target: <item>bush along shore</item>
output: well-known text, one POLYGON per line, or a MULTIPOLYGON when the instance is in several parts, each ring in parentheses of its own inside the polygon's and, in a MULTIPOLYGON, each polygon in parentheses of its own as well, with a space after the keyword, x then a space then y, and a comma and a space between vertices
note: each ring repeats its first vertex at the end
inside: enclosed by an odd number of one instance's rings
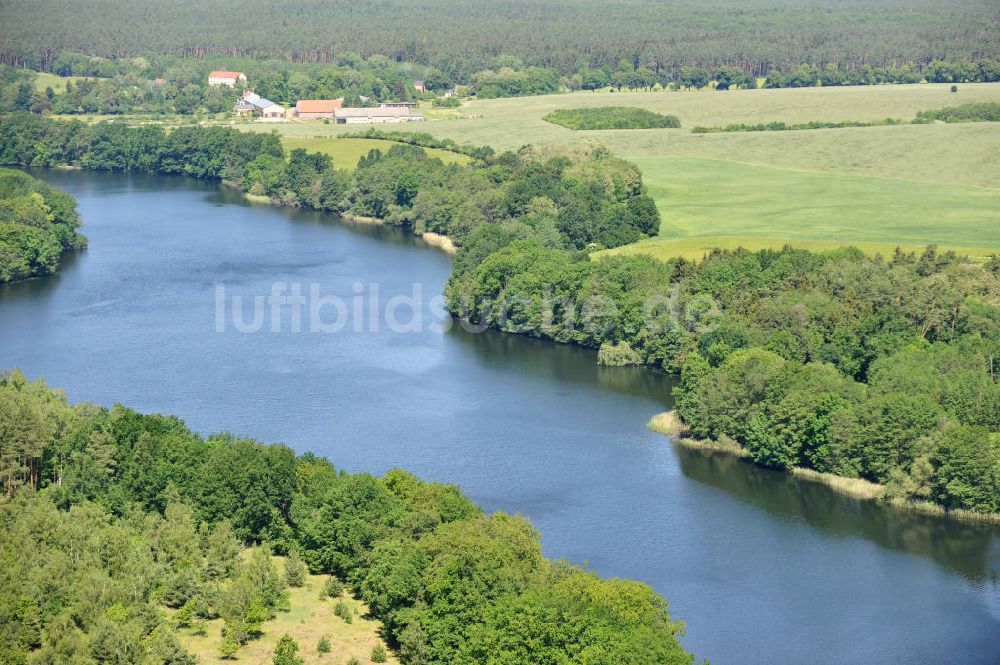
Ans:
POLYGON ((444 165, 415 146, 403 145, 362 157, 353 173, 331 169, 328 156, 296 150, 286 157, 275 135, 250 135, 223 128, 178 128, 168 134, 155 127, 132 128, 111 124, 87 126, 24 115, 0 119, 0 162, 178 173, 226 180, 279 204, 305 206, 372 218, 447 237, 457 249, 444 296, 453 315, 503 331, 598 349, 603 364, 639 364, 678 375, 677 412, 696 440, 730 440, 758 464, 781 469, 799 469, 876 483, 900 501, 930 502, 948 511, 999 512, 1000 500, 1000 257, 980 264, 938 249, 871 257, 852 247, 817 253, 797 249, 713 251, 697 262, 680 259, 661 261, 642 255, 592 259, 591 250, 622 245, 657 233, 660 218, 635 166, 598 147, 526 148, 461 165, 444 165))

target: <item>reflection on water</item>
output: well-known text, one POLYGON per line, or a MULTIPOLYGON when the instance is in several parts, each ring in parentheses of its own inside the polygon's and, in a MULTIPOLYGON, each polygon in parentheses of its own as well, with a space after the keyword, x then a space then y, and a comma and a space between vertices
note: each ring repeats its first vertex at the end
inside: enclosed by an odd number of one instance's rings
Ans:
POLYGON ((883 547, 926 557, 972 580, 997 580, 1000 575, 1000 561, 994 545, 999 529, 994 525, 980 525, 899 510, 876 502, 856 500, 833 491, 829 487, 782 472, 764 468, 729 455, 675 445, 682 472, 688 477, 724 491, 784 519, 804 521, 812 526, 844 536, 861 535, 883 547))
POLYGON ((66 253, 62 258, 58 273, 44 277, 13 283, 0 284, 0 301, 31 300, 44 300, 46 295, 58 289, 66 273, 73 270, 87 250, 85 249, 66 253))
POLYGON ((596 352, 590 349, 489 330, 472 333, 456 321, 449 332, 450 337, 468 347, 474 357, 499 369, 534 377, 572 381, 599 386, 603 389, 620 394, 652 399, 662 403, 665 409, 672 406, 673 378, 666 374, 636 367, 602 367, 596 363, 596 352))
MULTIPOLYGON (((295 222, 305 224, 313 224, 345 227, 355 234, 376 239, 381 242, 436 251, 442 251, 431 247, 419 237, 399 227, 379 224, 345 221, 335 214, 300 208, 286 208, 281 210, 285 217, 295 222)), ((236 205, 248 207, 270 206, 270 204, 249 201, 240 190, 232 187, 222 186, 214 189, 205 200, 216 205, 236 205)))

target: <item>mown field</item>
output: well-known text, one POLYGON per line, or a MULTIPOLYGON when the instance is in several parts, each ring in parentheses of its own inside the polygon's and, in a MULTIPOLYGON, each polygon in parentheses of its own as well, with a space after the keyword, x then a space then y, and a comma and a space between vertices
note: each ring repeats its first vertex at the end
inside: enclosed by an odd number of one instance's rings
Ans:
MULTIPOLYGON (((710 246, 779 247, 786 242, 819 249, 851 242, 871 251, 889 252, 897 245, 919 247, 930 242, 984 256, 1000 249, 1000 126, 993 123, 910 125, 774 132, 691 134, 693 126, 736 123, 876 120, 888 117, 912 119, 918 111, 975 101, 1000 100, 999 84, 962 84, 954 94, 946 84, 730 91, 625 93, 589 92, 511 99, 472 101, 459 109, 458 118, 395 126, 393 130, 425 132, 467 143, 510 149, 529 143, 574 143, 600 141, 639 165, 663 216, 661 237, 620 251, 648 251, 661 255, 699 256, 710 246), (682 129, 574 131, 541 120, 552 109, 610 105, 635 106, 680 117, 682 129)), ((293 123, 276 127, 289 146, 320 148, 345 128, 330 125, 293 123)))
MULTIPOLYGON (((189 629, 178 629, 178 636, 182 644, 202 664, 236 662, 245 665, 270 665, 273 661, 274 648, 282 635, 289 634, 299 645, 298 657, 307 665, 327 664, 341 665, 354 656, 362 664, 371 663, 371 651, 376 644, 384 644, 379 634, 382 623, 366 618, 367 608, 348 593, 342 594, 342 599, 350 605, 353 615, 350 625, 334 614, 335 599, 320 599, 320 593, 327 578, 325 575, 307 575, 305 586, 289 588, 289 612, 279 611, 275 618, 265 623, 260 637, 249 642, 238 651, 234 659, 223 659, 220 654, 222 619, 207 621, 205 635, 196 635, 189 629), (320 639, 325 634, 332 645, 329 653, 319 654, 316 647, 320 639)), ((395 656, 389 651, 386 663, 397 663, 395 656)), ((278 569, 283 570, 283 557, 275 557, 278 569)))

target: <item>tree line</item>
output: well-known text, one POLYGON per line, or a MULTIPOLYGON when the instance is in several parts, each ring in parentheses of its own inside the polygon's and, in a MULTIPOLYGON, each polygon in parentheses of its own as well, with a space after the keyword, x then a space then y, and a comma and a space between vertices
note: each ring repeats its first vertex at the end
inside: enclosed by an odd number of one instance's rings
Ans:
MULTIPOLYGON (((290 65, 284 62, 213 58, 198 60, 164 56, 115 60, 64 53, 54 62, 53 73, 72 78, 55 86, 38 86, 34 70, 0 65, 0 112, 27 111, 67 115, 87 113, 108 114, 189 114, 229 112, 246 88, 277 103, 292 105, 300 99, 326 99, 343 98, 345 105, 356 107, 371 106, 383 101, 413 101, 417 93, 413 86, 413 73, 381 55, 365 58, 345 52, 336 62, 322 66, 290 65), (248 75, 248 83, 239 82, 234 88, 208 85, 208 73, 213 69, 236 69, 248 75)), ((449 81, 431 80, 432 89, 441 90, 451 86, 449 81)))
POLYGON ((584 68, 614 68, 623 61, 676 76, 682 66, 714 69, 726 65, 761 78, 773 71, 790 71, 802 63, 843 68, 898 66, 908 62, 921 67, 933 60, 974 62, 998 52, 996 4, 987 0, 962 0, 945 5, 924 0, 863 1, 836 7, 820 0, 799 1, 793 9, 762 0, 716 0, 710 3, 575 0, 546 2, 472 0, 459 6, 447 0, 390 0, 362 11, 346 0, 298 4, 293 13, 277 0, 251 0, 235 12, 225 0, 190 0, 146 6, 119 0, 12 0, 0 9, 0 41, 6 62, 49 70, 61 51, 73 51, 115 58, 159 53, 190 57, 220 55, 314 63, 332 62, 343 52, 384 55, 393 60, 431 66, 459 81, 468 81, 474 73, 490 68, 498 53, 516 57, 529 66, 553 69, 565 77, 584 68))
POLYGON ((939 121, 947 123, 978 122, 1000 122, 1000 102, 972 102, 955 106, 916 112, 916 116, 911 120, 892 118, 870 121, 811 121, 803 123, 787 123, 783 121, 775 121, 754 124, 734 123, 723 126, 695 126, 691 133, 718 133, 772 131, 792 131, 833 128, 887 126, 907 124, 927 124, 939 121))
MULTIPOLYGON (((68 405, 64 394, 16 371, 0 374, 0 560, 0 660, 13 664, 194 665, 178 637, 205 632, 207 619, 222 618, 221 656, 239 656, 243 645, 259 636, 266 621, 288 607, 287 586, 301 585, 306 571, 330 575, 324 592, 337 598, 345 584, 384 623, 386 637, 403 663, 485 663, 503 652, 505 663, 624 662, 663 665, 693 662, 677 640, 683 626, 669 616, 666 602, 640 581, 601 578, 581 568, 542 557, 538 534, 523 517, 501 513, 485 514, 454 486, 425 482, 400 469, 380 477, 340 470, 324 458, 229 435, 198 436, 175 417, 141 414, 119 405, 109 409, 87 404, 68 405), (272 551, 289 555, 282 571, 273 563, 272 551)), ((295 649, 284 639, 275 654, 294 657, 295 649)))
POLYGON ((918 112, 913 123, 926 123, 941 121, 948 123, 967 122, 1000 122, 1000 102, 973 102, 957 106, 918 112))
POLYGON ((574 130, 677 128, 680 128, 680 120, 675 116, 656 113, 641 108, 627 107, 595 107, 575 109, 556 109, 543 116, 543 120, 574 130))
MULTIPOLYGON (((758 76, 728 64, 712 69, 686 65, 673 72, 663 67, 657 70, 624 60, 615 67, 582 67, 564 76, 554 68, 528 66, 518 58, 502 55, 490 60, 488 68, 467 75, 449 74, 435 68, 395 62, 379 53, 365 58, 352 52, 341 53, 329 64, 297 63, 216 57, 194 59, 160 55, 113 60, 64 51, 52 62, 53 73, 77 79, 41 88, 33 70, 0 64, 0 112, 25 111, 62 114, 215 114, 229 111, 244 89, 248 88, 273 101, 292 106, 298 99, 343 98, 347 106, 362 107, 385 101, 412 101, 421 96, 433 98, 436 106, 459 106, 460 100, 437 95, 459 83, 482 99, 556 93, 562 90, 681 90, 713 87, 717 90, 758 88, 758 76), (232 87, 207 85, 207 73, 214 68, 239 69, 247 74, 250 82, 232 87), (418 94, 413 85, 414 76, 422 76, 427 92, 418 94)), ((893 83, 944 82, 955 83, 1000 81, 1000 59, 980 61, 932 62, 922 69, 912 64, 874 68, 868 65, 846 70, 831 63, 823 68, 805 64, 789 71, 772 70, 761 81, 766 88, 888 84, 893 83)))
POLYGON ((471 165, 446 164, 431 158, 419 146, 400 144, 384 152, 375 150, 360 160, 354 172, 333 169, 330 156, 298 149, 286 155, 276 134, 244 133, 225 127, 181 127, 168 131, 158 126, 131 127, 122 123, 107 122, 92 124, 59 121, 36 115, 24 113, 0 117, 0 164, 43 166, 70 164, 92 169, 177 174, 229 182, 254 195, 265 196, 280 204, 379 218, 385 222, 448 235, 458 246, 484 226, 508 227, 515 235, 541 238, 548 246, 577 249, 620 246, 657 233, 660 216, 652 199, 644 193, 638 168, 599 147, 526 149, 498 154, 485 149, 471 165))
POLYGON ((77 230, 81 223, 76 210, 76 202, 71 196, 25 173, 8 169, 0 169, 0 283, 50 275, 57 271, 62 257, 68 251, 83 248, 87 240, 77 230))
POLYGON ((993 512, 1000 510, 1000 367, 1000 257, 981 264, 931 247, 919 255, 899 251, 888 259, 850 248, 820 253, 799 250, 714 252, 699 262, 624 255, 594 260, 592 250, 626 244, 658 231, 659 215, 637 168, 598 146, 523 148, 516 152, 490 154, 467 165, 444 165, 415 146, 401 145, 363 157, 353 173, 331 169, 328 156, 296 150, 286 157, 276 136, 243 134, 226 128, 180 128, 168 134, 156 127, 69 123, 23 114, 0 119, 0 163, 75 163, 92 168, 158 171, 224 179, 279 203, 343 212, 449 236, 459 248, 445 292, 451 313, 479 325, 599 349, 603 363, 642 364, 681 376, 677 410, 696 436, 736 441, 759 463, 784 468, 799 466, 882 483, 896 496, 932 501, 944 507, 993 512))

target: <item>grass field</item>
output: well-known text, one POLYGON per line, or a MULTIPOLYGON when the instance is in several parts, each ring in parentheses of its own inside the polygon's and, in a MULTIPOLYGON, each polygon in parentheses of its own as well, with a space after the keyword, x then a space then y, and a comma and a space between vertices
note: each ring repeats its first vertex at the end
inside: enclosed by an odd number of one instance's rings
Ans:
MULTIPOLYGON (((622 250, 697 257, 713 246, 779 247, 785 243, 820 249, 851 243, 872 251, 890 252, 897 245, 916 248, 931 243, 981 256, 1000 249, 1000 125, 993 123, 906 125, 777 132, 690 134, 695 125, 722 125, 735 122, 876 120, 887 117, 912 119, 918 111, 975 101, 1000 100, 1000 84, 961 84, 955 94, 945 84, 796 89, 634 93, 588 92, 510 99, 471 101, 452 117, 392 128, 404 131, 420 131, 466 143, 513 149, 528 143, 574 143, 598 141, 642 167, 644 179, 663 216, 661 237, 622 250), (610 105, 639 107, 680 117, 682 129, 574 131, 541 120, 552 109, 610 105)), ((274 125, 288 146, 349 152, 329 139, 347 130, 334 125, 274 125)))
MULTIPOLYGON (((375 139, 359 138, 344 138, 326 137, 314 138, 294 136, 284 136, 281 141, 287 150, 302 148, 325 153, 331 156, 334 166, 345 169, 353 169, 360 158, 368 154, 370 150, 375 149, 385 151, 397 143, 391 141, 375 139)), ((466 163, 471 160, 468 156, 444 150, 425 148, 425 152, 432 157, 440 158, 444 163, 466 163)))
POLYGON ((66 77, 44 72, 38 72, 34 82, 34 86, 37 91, 44 92, 47 87, 51 87, 55 93, 63 93, 66 89, 66 84, 69 80, 75 84, 82 77, 66 77))
MULTIPOLYGON (((271 665, 275 646, 282 635, 289 634, 299 645, 299 657, 304 660, 304 665, 342 665, 353 656, 363 664, 371 663, 371 650, 377 644, 383 643, 379 635, 381 623, 365 618, 366 609, 363 604, 344 593, 343 598, 355 611, 351 624, 333 614, 335 599, 319 600, 320 591, 327 578, 323 575, 309 575, 304 587, 289 589, 290 612, 278 612, 276 618, 263 624, 263 636, 249 642, 237 652, 235 661, 244 665, 271 665), (329 637, 332 649, 328 654, 318 654, 316 646, 323 634, 329 637)), ((182 645, 203 665, 215 663, 230 663, 234 660, 223 660, 219 655, 222 619, 208 621, 206 635, 194 635, 188 628, 177 631, 182 645)), ((399 663, 390 651, 387 663, 399 663)), ((275 557, 279 570, 283 570, 280 557, 275 557)))
MULTIPOLYGON (((912 119, 918 111, 977 101, 1000 100, 1000 84, 961 84, 957 93, 951 93, 947 84, 900 85, 756 90, 612 93, 608 92, 585 92, 529 97, 470 101, 446 119, 428 118, 428 122, 392 126, 393 130, 427 132, 439 136, 452 138, 461 143, 486 144, 498 149, 514 149, 527 143, 569 143, 602 140, 625 157, 638 151, 663 153, 696 125, 714 126, 740 122, 751 123, 775 121, 797 122, 818 121, 875 120, 888 117, 912 119), (612 130, 581 133, 546 122, 541 118, 551 110, 605 106, 609 105, 641 107, 656 112, 678 116, 683 126, 678 130, 612 130)), ((353 127, 307 123, 292 123, 270 127, 290 136, 332 135, 357 130, 353 127)), ((269 127, 256 126, 260 130, 269 131, 269 127)))
POLYGON ((916 247, 936 243, 959 249, 974 256, 987 256, 990 249, 1000 248, 1000 189, 951 185, 877 177, 763 167, 722 160, 687 157, 644 157, 635 159, 648 181, 650 194, 659 202, 669 202, 665 209, 660 236, 616 251, 646 251, 662 257, 680 255, 695 259, 712 246, 758 248, 775 246, 775 240, 814 249, 824 249, 850 242, 872 252, 891 253, 896 244, 916 247))

